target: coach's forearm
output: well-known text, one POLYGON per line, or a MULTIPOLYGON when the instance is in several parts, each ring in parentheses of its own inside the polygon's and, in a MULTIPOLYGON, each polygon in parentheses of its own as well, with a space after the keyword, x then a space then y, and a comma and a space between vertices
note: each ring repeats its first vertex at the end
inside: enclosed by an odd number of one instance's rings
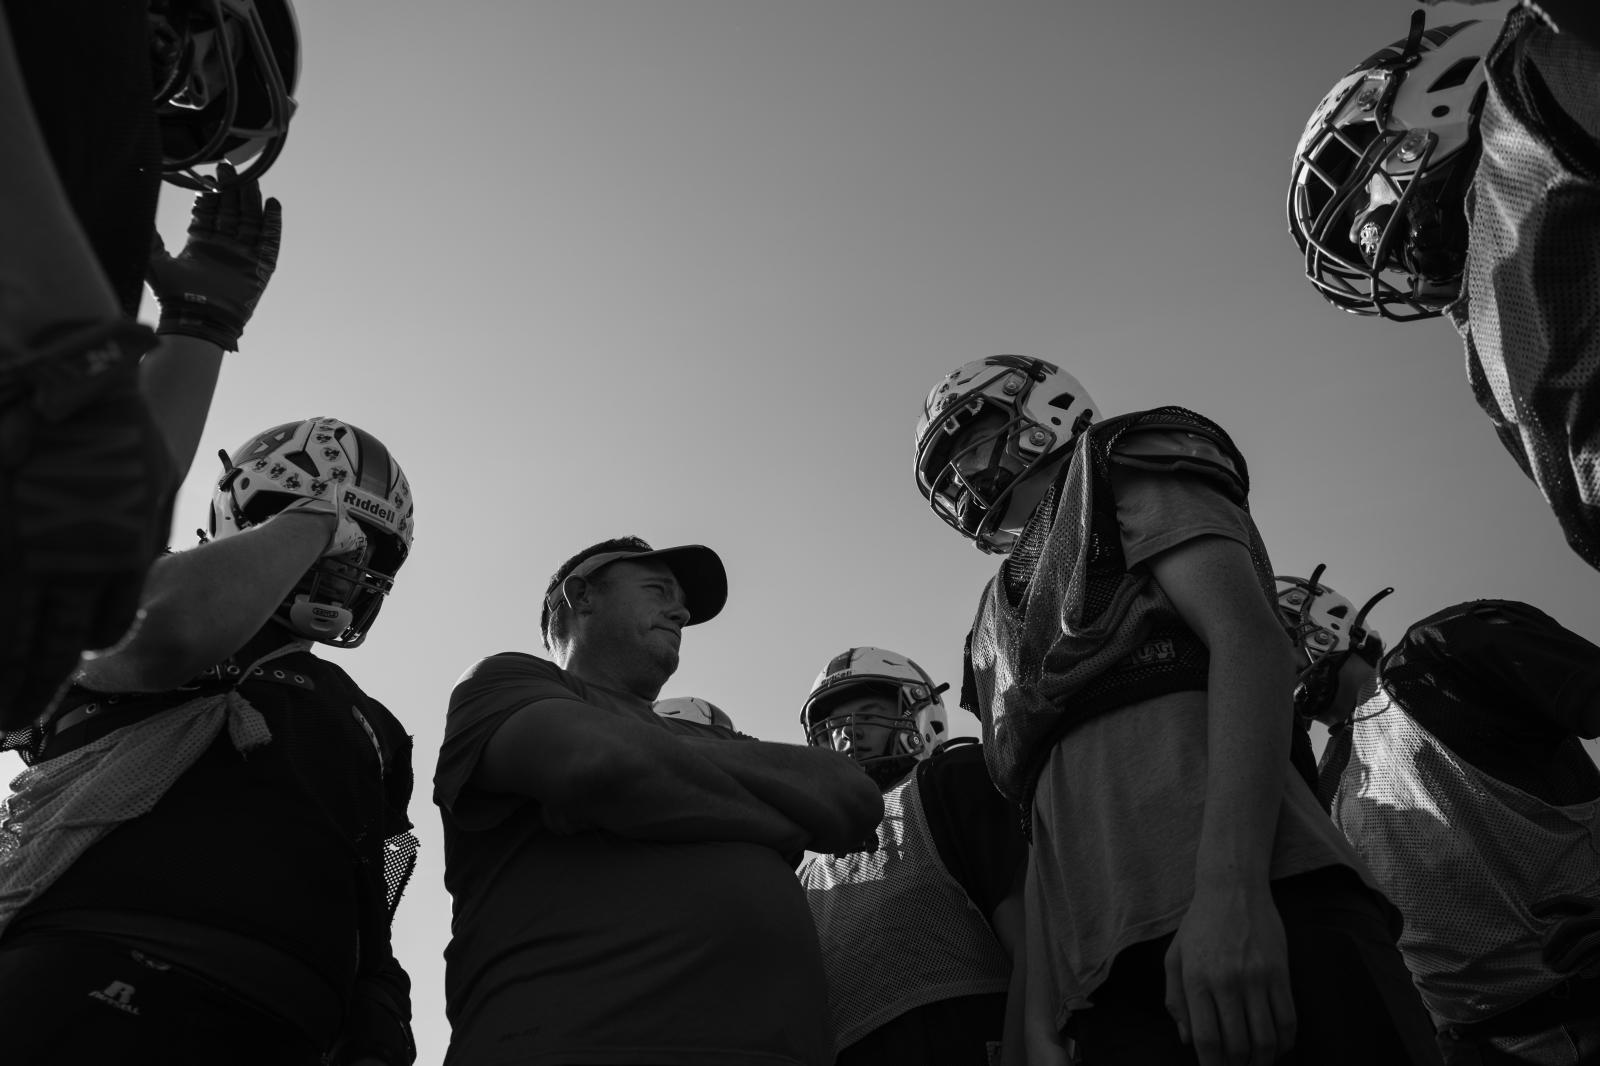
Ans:
POLYGON ((828 851, 847 850, 868 837, 884 816, 881 791, 848 756, 820 748, 771 742, 743 742, 694 737, 684 739, 691 749, 720 768, 746 789, 808 831, 811 850, 828 851))

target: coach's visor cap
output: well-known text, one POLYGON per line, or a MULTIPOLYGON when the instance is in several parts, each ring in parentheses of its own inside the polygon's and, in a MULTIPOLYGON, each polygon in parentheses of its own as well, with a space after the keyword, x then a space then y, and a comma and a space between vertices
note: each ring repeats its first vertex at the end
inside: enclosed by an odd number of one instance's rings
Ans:
POLYGON ((690 616, 686 624, 691 625, 709 621, 721 611, 727 599, 727 577, 721 558, 711 549, 703 545, 684 545, 670 548, 641 551, 627 550, 598 554, 585 559, 571 570, 547 598, 545 606, 552 614, 562 599, 566 580, 572 577, 589 577, 612 563, 622 560, 633 562, 658 561, 666 565, 675 577, 684 594, 685 604, 690 616))

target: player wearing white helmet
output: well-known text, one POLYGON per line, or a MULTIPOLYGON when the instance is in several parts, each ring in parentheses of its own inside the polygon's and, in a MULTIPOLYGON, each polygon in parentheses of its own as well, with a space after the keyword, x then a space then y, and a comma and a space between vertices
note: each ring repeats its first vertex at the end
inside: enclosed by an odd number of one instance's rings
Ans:
POLYGON ((1299 658, 1299 676, 1294 692, 1296 712, 1306 719, 1319 719, 1338 694, 1345 665, 1350 656, 1358 656, 1369 665, 1375 665, 1384 645, 1380 633, 1365 624, 1367 616, 1376 604, 1393 592, 1392 588, 1382 589, 1357 609, 1353 603, 1319 582, 1326 567, 1323 563, 1314 570, 1309 579, 1279 575, 1276 580, 1278 609, 1299 658))
POLYGON ((801 726, 808 744, 848 754, 883 792, 885 811, 877 850, 842 856, 810 855, 798 869, 822 946, 829 982, 829 1002, 839 1066, 984 1066, 1001 1040, 1013 951, 1020 933, 1020 895, 1012 894, 1027 851, 1014 814, 990 783, 977 744, 949 740, 942 691, 918 664, 901 654, 876 647, 853 647, 828 660, 801 707, 801 726))
POLYGON ((733 720, 723 709, 707 700, 696 697, 674 697, 655 701, 652 708, 658 716, 667 719, 690 722, 734 732, 733 720))
POLYGON ((1046 1025, 1075 1039, 1085 1062, 1245 1061, 1430 1061, 1436 1056, 1427 1020, 1392 942, 1382 951, 1389 913, 1357 857, 1317 805, 1309 740, 1289 701, 1296 670, 1275 611, 1273 572, 1247 506, 1249 481, 1244 459, 1221 426, 1177 406, 1100 419, 1077 383, 1043 360, 1007 356, 968 363, 930 391, 917 427, 916 482, 942 519, 985 550, 1009 552, 982 596, 970 636, 963 700, 983 720, 985 757, 995 784, 1020 810, 1034 842, 1027 874, 1028 1005, 1048 994, 1046 1025), (1332 951, 1345 961, 1331 968, 1307 963, 1332 951))
POLYGON ((1284 623, 1310 658, 1342 660, 1326 699, 1310 709, 1331 731, 1321 764, 1321 793, 1332 815, 1405 919, 1399 945, 1437 1028, 1446 1064, 1515 1063, 1576 1066, 1600 1060, 1600 781, 1581 739, 1600 735, 1600 649, 1531 606, 1511 601, 1479 600, 1448 607, 1413 624, 1386 655, 1375 630, 1348 644, 1346 637, 1305 621, 1352 605, 1319 581, 1320 570, 1310 581, 1288 580, 1282 601, 1284 623))
POLYGON ((1600 79, 1600 18, 1587 0, 1515 5, 1503 22, 1473 20, 1428 29, 1417 10, 1408 36, 1368 59, 1338 81, 1313 112, 1296 149, 1288 201, 1289 228, 1303 255, 1307 275, 1326 299, 1347 311, 1405 321, 1448 314, 1465 341, 1470 384, 1506 448, 1542 490, 1575 553, 1600 569, 1600 437, 1593 430, 1600 387, 1600 342, 1590 325, 1600 313, 1600 269, 1593 252, 1600 240, 1600 109, 1593 88, 1600 79))
POLYGON ((411 785, 410 740, 401 724, 338 667, 310 653, 313 643, 348 649, 364 641, 412 543, 414 509, 407 480, 388 451, 374 436, 333 418, 290 422, 253 436, 229 458, 213 495, 210 542, 156 561, 145 584, 139 625, 116 648, 84 661, 58 710, 32 729, 4 735, 32 769, 17 779, 0 824, 0 1010, 8 1060, 42 1064, 97 1062, 382 1063, 406 1066, 413 1060, 408 979, 390 950, 389 923, 416 856, 406 811, 411 785))

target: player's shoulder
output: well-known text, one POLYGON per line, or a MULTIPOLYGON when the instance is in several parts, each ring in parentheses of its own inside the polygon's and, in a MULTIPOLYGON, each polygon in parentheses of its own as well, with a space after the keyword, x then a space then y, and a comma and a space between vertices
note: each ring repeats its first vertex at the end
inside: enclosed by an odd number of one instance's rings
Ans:
POLYGON ((1235 465, 1237 455, 1232 440, 1220 424, 1202 414, 1175 405, 1156 408, 1127 416, 1116 434, 1110 450, 1113 457, 1164 459, 1172 458, 1187 459, 1230 465, 1235 465))
POLYGON ((559 678, 564 672, 551 661, 529 653, 514 651, 505 651, 483 657, 472 664, 458 678, 456 686, 521 678, 559 678))
POLYGON ((465 704, 495 693, 529 688, 559 690, 570 693, 576 692, 578 687, 566 672, 549 660, 524 652, 508 651, 486 656, 468 667, 455 683, 450 696, 450 709, 454 710, 465 704))
POLYGON ((1248 495, 1249 481, 1245 460, 1223 427, 1208 418, 1183 408, 1165 407, 1133 415, 1117 429, 1108 449, 1107 459, 1109 470, 1163 475, 1200 475, 1219 483, 1232 498, 1241 499, 1248 495))
POLYGON ((942 788, 959 787, 964 783, 978 780, 986 784, 989 778, 982 745, 975 737, 955 737, 939 745, 919 767, 919 775, 924 787, 942 788))
POLYGON ((1384 672, 1398 672, 1403 666, 1424 664, 1431 665, 1460 661, 1479 665, 1486 657, 1515 656, 1521 647, 1571 650, 1572 658, 1590 661, 1600 660, 1600 649, 1536 607, 1519 601, 1492 599, 1467 600, 1438 610, 1412 624, 1384 657, 1384 672))

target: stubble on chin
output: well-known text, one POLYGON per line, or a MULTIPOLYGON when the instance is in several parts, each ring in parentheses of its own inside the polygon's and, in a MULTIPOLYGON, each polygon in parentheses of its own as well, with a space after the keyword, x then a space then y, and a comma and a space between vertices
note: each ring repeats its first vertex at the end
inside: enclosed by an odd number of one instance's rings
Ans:
POLYGON ((666 648, 658 646, 650 649, 648 656, 651 662, 663 672, 663 683, 675 673, 679 665, 680 659, 679 651, 675 648, 666 648))

